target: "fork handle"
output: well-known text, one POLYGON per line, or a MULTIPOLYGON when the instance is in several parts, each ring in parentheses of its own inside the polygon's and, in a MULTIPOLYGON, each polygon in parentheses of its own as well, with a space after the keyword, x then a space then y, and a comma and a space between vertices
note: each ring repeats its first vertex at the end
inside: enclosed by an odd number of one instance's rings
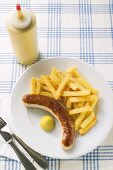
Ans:
POLYGON ((16 134, 12 134, 13 136, 16 140, 26 151, 40 166, 44 169, 48 168, 49 164, 45 158, 40 154, 32 149, 19 138, 16 134))
POLYGON ((16 145, 13 141, 10 141, 9 143, 12 147, 15 152, 23 165, 26 170, 38 170, 36 168, 31 162, 21 151, 16 145))

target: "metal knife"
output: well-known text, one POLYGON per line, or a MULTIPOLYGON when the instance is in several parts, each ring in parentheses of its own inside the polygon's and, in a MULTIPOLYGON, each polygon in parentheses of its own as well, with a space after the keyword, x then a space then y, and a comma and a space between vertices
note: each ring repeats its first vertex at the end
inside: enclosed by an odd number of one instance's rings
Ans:
POLYGON ((11 134, 7 132, 1 131, 0 132, 0 133, 6 142, 11 145, 13 149, 17 155, 23 165, 26 170, 38 170, 36 168, 31 162, 21 151, 16 145, 13 140, 13 138, 11 134))
POLYGON ((12 137, 13 135, 14 139, 16 139, 16 140, 25 150, 35 161, 35 163, 36 161, 38 165, 39 164, 43 169, 47 169, 49 165, 48 161, 43 157, 45 156, 43 156, 31 148, 19 138, 16 134, 12 133, 12 137))

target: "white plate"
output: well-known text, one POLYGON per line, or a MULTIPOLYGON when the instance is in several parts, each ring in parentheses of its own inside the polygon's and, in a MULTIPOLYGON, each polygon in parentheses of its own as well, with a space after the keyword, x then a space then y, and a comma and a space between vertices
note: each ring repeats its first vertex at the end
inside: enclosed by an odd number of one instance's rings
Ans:
POLYGON ((53 58, 49 59, 43 60, 34 64, 24 72, 17 82, 13 90, 11 98, 11 117, 14 126, 16 130, 22 139, 34 149, 44 155, 55 158, 64 159, 69 159, 81 156, 91 151, 101 144, 103 140, 107 137, 112 127, 113 121, 113 100, 112 91, 107 83, 100 73, 99 73, 92 67, 86 63, 82 62, 82 61, 71 58, 53 58), (81 74, 83 74, 92 84, 96 88, 100 91, 100 99, 98 109, 98 122, 95 127, 90 130, 87 134, 83 136, 79 136, 76 140, 75 146, 69 151, 64 151, 60 145, 61 135, 61 129, 59 124, 56 120, 56 127, 53 131, 49 133, 45 132, 40 128, 39 123, 40 118, 48 112, 38 109, 33 109, 24 107, 21 101, 22 96, 29 93, 30 87, 30 79, 33 77, 38 77, 42 74, 49 74, 52 66, 54 66, 61 70, 65 70, 73 66, 77 66, 81 74))

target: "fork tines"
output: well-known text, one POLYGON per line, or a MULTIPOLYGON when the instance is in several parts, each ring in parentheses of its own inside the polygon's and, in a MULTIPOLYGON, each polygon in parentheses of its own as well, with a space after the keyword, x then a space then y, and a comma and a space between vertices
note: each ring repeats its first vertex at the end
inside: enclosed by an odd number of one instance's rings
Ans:
POLYGON ((6 125, 6 123, 0 116, 0 129, 6 125))

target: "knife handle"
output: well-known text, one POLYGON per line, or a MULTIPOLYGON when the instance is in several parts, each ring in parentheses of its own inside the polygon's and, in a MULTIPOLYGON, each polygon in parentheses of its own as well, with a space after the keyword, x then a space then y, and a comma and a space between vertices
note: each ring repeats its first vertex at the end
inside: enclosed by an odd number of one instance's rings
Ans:
POLYGON ((10 141, 9 143, 12 147, 15 152, 23 165, 26 170, 38 170, 36 168, 31 162, 21 151, 16 145, 13 141, 10 141))
POLYGON ((19 138, 16 134, 12 134, 13 136, 16 140, 25 150, 40 166, 44 169, 48 168, 49 164, 47 160, 40 154, 32 149, 19 138))

